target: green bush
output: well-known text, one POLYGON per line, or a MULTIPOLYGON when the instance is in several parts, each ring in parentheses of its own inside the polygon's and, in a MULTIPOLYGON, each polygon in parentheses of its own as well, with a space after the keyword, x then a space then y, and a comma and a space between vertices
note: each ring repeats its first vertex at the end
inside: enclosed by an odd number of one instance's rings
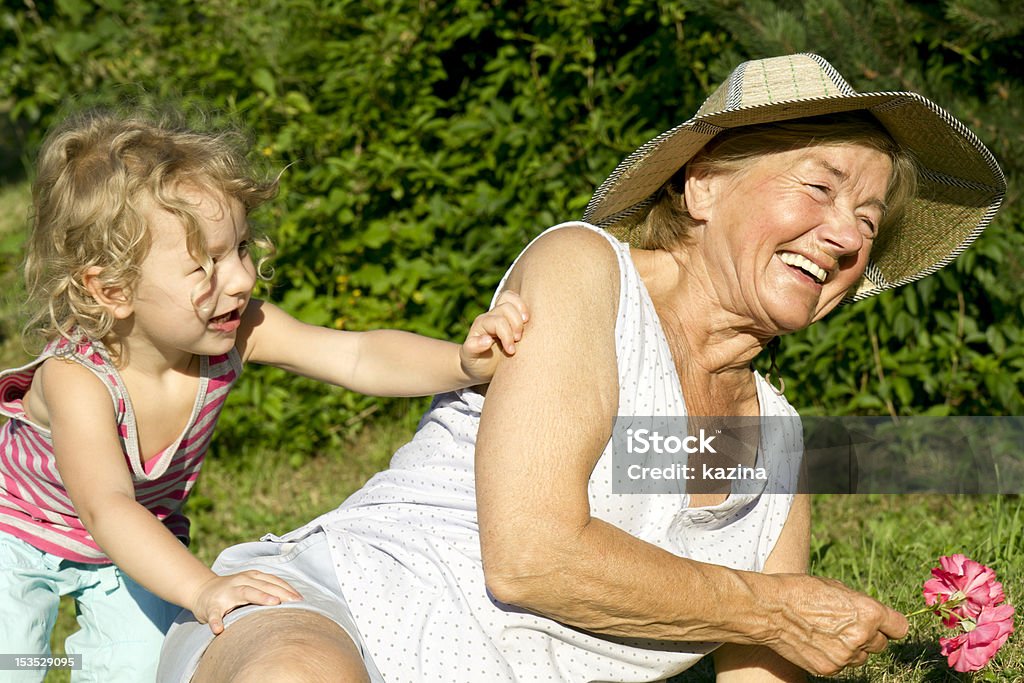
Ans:
MULTIPOLYGON (((26 160, 45 127, 74 99, 102 100, 137 91, 211 103, 241 118, 257 135, 256 153, 283 171, 281 197, 256 217, 279 246, 271 297, 304 321, 353 329, 393 326, 456 340, 486 304, 506 265, 528 240, 550 224, 579 217, 592 191, 619 160, 648 138, 686 119, 740 59, 804 49, 822 52, 860 89, 914 87, 951 104, 1006 161, 1020 159, 1018 96, 1019 75, 1011 68, 1019 26, 969 20, 966 3, 946 3, 944 14, 927 3, 745 2, 526 2, 351 0, 58 0, 53 3, 0 4, 0 107, 11 153, 26 160), (855 40, 839 40, 852 25, 855 40)), ((1019 209, 1004 212, 985 238, 953 268, 906 290, 841 310, 828 322, 787 340, 780 356, 795 404, 816 413, 1020 413, 1024 370, 1022 354, 1019 209)), ((254 442, 303 454, 335 446, 371 412, 397 406, 288 376, 278 370, 250 368, 230 401, 217 442, 219 450, 239 450, 254 442)))

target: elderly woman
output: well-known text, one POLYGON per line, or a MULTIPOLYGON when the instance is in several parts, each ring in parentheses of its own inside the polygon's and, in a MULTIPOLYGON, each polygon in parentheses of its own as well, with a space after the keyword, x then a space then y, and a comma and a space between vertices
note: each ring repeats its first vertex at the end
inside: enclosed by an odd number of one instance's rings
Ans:
MULTIPOLYGON (((803 329, 839 305, 915 280, 946 264, 978 236, 1000 203, 1005 181, 990 154, 967 129, 932 103, 912 93, 857 94, 820 56, 798 55, 746 62, 708 99, 696 117, 646 144, 621 164, 591 200, 584 223, 557 225, 530 244, 501 284, 523 295, 533 320, 515 356, 503 359, 487 392, 469 390, 437 397, 412 441, 397 453, 391 465, 342 505, 289 535, 227 549, 214 568, 224 573, 253 568, 283 577, 305 600, 272 608, 246 607, 229 616, 230 626, 216 638, 187 614, 171 632, 162 656, 163 681, 652 681, 671 676, 713 652, 719 681, 792 681, 862 663, 908 629, 900 613, 835 581, 808 576, 809 504, 797 491, 801 446, 799 430, 763 427, 747 449, 732 447, 730 459, 758 477, 708 482, 695 477, 672 496, 617 485, 622 430, 658 416, 713 426, 724 416, 796 416, 786 399, 750 367, 751 360, 776 336, 803 329)), ((718 454, 706 437, 683 461, 689 468, 718 454)))

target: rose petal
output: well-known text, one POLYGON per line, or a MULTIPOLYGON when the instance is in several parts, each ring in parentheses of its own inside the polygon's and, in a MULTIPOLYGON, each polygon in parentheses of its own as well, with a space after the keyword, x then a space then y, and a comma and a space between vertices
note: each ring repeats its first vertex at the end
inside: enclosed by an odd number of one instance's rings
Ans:
POLYGON ((996 580, 995 571, 961 554, 939 557, 940 567, 931 570, 933 578, 924 583, 922 590, 927 605, 931 606, 939 602, 947 602, 958 592, 964 596, 964 601, 954 609, 963 616, 976 617, 982 607, 1000 604, 1005 598, 1001 583, 996 580))
POLYGON ((1013 631, 1013 622, 1014 608, 1008 604, 994 607, 986 607, 981 610, 976 627, 969 632, 963 633, 953 638, 940 638, 940 652, 947 657, 949 665, 958 672, 976 671, 982 668, 991 660, 1013 631))

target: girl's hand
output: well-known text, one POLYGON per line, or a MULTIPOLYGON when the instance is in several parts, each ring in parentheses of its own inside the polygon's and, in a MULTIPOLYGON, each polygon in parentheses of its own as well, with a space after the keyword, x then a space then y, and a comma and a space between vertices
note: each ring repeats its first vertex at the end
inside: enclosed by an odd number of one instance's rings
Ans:
POLYGON ((215 576, 199 587, 190 609, 200 623, 207 623, 216 636, 224 630, 223 617, 229 612, 238 607, 249 604, 262 605, 275 605, 285 602, 301 600, 301 595, 282 579, 256 570, 249 570, 236 574, 221 576, 215 576))
POLYGON ((528 319, 528 312, 525 304, 516 292, 506 290, 500 294, 494 307, 489 311, 477 317, 471 326, 466 340, 460 349, 460 358, 463 371, 471 378, 482 383, 490 380, 496 369, 499 356, 494 350, 495 345, 510 356, 515 354, 515 343, 521 339, 524 326, 528 319))

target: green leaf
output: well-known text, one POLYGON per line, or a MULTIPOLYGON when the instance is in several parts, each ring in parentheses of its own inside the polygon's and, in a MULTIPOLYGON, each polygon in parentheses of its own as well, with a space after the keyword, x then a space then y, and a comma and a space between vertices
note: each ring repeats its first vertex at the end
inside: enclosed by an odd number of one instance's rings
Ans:
POLYGON ((70 65, 76 64, 80 59, 82 54, 86 53, 98 43, 100 36, 87 32, 69 32, 61 34, 53 44, 54 51, 63 62, 70 65))
POLYGON ((264 68, 257 68, 252 71, 250 78, 253 84, 266 93, 271 96, 276 96, 276 85, 275 80, 270 71, 264 68))
POLYGON ((77 26, 81 26, 86 16, 88 16, 92 10, 92 5, 85 0, 56 0, 56 7, 60 13, 70 18, 73 25, 77 26))

